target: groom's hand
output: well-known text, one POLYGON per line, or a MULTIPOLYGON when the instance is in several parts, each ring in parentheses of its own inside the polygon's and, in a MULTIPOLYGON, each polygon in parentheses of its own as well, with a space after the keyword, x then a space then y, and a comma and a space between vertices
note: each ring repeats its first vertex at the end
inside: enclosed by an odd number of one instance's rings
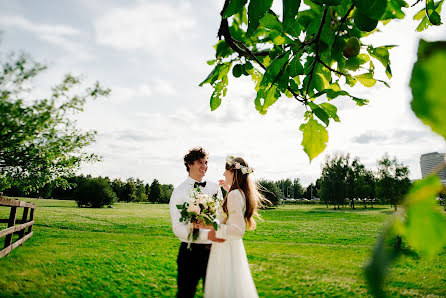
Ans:
POLYGON ((216 234, 215 230, 210 230, 208 234, 208 240, 210 240, 214 242, 218 242, 220 243, 225 241, 225 239, 217 238, 216 239, 216 234))

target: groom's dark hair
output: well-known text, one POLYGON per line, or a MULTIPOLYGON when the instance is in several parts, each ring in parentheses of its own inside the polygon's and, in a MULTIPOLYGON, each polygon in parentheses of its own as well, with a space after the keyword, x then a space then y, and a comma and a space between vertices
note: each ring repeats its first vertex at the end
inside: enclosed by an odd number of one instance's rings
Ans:
POLYGON ((208 153, 201 147, 197 147, 189 150, 189 151, 184 157, 184 164, 186 167, 188 173, 189 171, 189 165, 193 165, 196 160, 198 160, 208 157, 208 153))

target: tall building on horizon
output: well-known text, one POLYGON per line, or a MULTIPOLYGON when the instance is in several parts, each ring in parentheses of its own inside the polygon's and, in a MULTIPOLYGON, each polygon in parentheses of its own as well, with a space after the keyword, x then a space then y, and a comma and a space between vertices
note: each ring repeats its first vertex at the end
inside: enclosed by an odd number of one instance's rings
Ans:
MULTIPOLYGON (((427 176, 432 173, 432 172, 436 167, 442 163, 446 162, 446 158, 445 160, 446 155, 445 153, 431 152, 432 153, 422 154, 420 158, 420 163, 422 175, 423 178, 427 176)), ((438 175, 444 186, 445 185, 446 187, 446 168, 444 168, 440 171, 439 171, 437 175, 438 175)))

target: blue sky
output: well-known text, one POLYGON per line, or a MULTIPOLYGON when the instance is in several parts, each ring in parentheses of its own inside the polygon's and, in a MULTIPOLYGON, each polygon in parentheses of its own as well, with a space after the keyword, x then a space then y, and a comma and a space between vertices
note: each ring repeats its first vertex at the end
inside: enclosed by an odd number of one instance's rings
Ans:
MULTIPOLYGON (((411 96, 408 84, 419 38, 434 40, 444 39, 446 35, 445 25, 419 33, 415 32, 416 24, 411 18, 421 7, 407 9, 408 19, 379 27, 383 31, 365 41, 375 45, 396 44, 401 45, 391 50, 392 69, 394 76, 390 82, 391 88, 380 86, 371 89, 355 86, 351 93, 371 99, 367 107, 357 107, 345 97, 332 101, 338 108, 341 123, 330 124, 327 150, 310 163, 301 146, 302 136, 299 127, 303 118, 304 108, 288 98, 281 98, 263 117, 254 109, 255 94, 251 80, 230 78, 228 94, 218 110, 211 112, 209 106, 211 87, 197 87, 212 69, 205 62, 213 58, 222 1, 203 0, 187 1, 0 1, 1 52, 22 51, 30 53, 35 60, 46 63, 49 67, 34 83, 32 98, 38 98, 47 95, 51 86, 60 81, 65 73, 84 75, 86 82, 100 81, 103 85, 112 89, 111 97, 88 103, 85 112, 76 116, 80 128, 98 130, 97 142, 87 149, 103 156, 103 162, 84 166, 81 172, 112 177, 137 177, 149 182, 156 177, 163 183, 179 184, 186 174, 181 158, 189 148, 199 145, 203 146, 211 153, 207 179, 214 180, 220 179, 224 166, 224 157, 229 154, 242 155, 256 170, 256 177, 269 179, 300 178, 305 186, 320 176, 320 165, 328 154, 348 152, 373 169, 377 159, 386 152, 410 166, 412 180, 421 177, 419 159, 421 154, 434 151, 446 152, 445 142, 417 120, 409 108, 411 96)), ((276 10, 280 5, 280 0, 273 3, 276 10)), ((444 11, 441 19, 446 20, 444 11)))

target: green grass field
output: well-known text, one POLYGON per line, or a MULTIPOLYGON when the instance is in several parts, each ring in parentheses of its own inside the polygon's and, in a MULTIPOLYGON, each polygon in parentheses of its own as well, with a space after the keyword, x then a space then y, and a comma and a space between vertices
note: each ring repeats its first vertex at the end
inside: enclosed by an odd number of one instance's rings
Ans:
MULTIPOLYGON (((40 200, 28 200, 37 205, 33 237, 0 261, 0 296, 171 296, 176 294, 176 259, 179 243, 171 231, 168 206, 147 204, 119 203, 112 208, 93 209, 77 208, 74 201, 40 200)), ((360 296, 369 295, 363 274, 363 266, 369 257, 377 234, 392 211, 389 207, 378 206, 373 209, 348 209, 333 211, 322 206, 299 206, 282 207, 262 212, 263 222, 259 222, 257 230, 246 232, 244 240, 254 280, 260 297, 282 297, 316 295, 320 296, 360 296)), ((427 259, 406 251, 393 267, 386 285, 388 294, 394 296, 446 296, 446 251, 433 258, 427 259)), ((10 208, 0 207, 0 218, 8 218, 10 208)), ((1 224, 0 230, 7 225, 1 224)))

